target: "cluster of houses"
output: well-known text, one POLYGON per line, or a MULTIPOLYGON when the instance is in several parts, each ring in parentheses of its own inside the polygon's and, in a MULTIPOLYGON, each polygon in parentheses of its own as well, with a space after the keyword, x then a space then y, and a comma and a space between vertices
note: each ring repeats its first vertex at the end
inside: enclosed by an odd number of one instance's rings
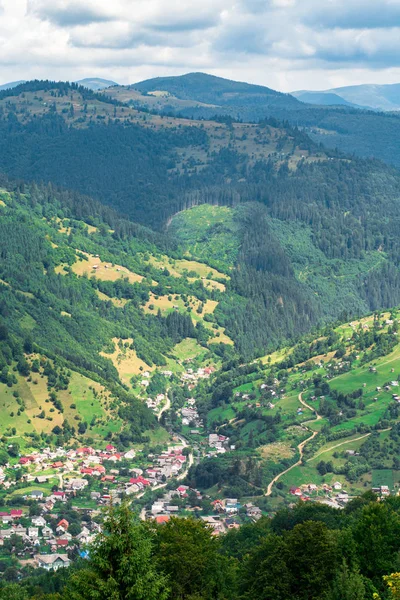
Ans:
MULTIPOLYGON (((181 375, 181 382, 187 385, 189 390, 192 390, 200 379, 208 379, 215 370, 214 366, 208 366, 210 367, 198 368, 196 372, 195 370, 190 368, 187 368, 186 372, 181 375)), ((187 359, 187 363, 192 359, 187 359)))
MULTIPOLYGON (((147 514, 147 518, 155 521, 159 524, 167 522, 171 517, 181 515, 183 510, 186 515, 191 512, 200 511, 203 498, 207 498, 198 490, 184 485, 180 485, 174 490, 166 491, 166 493, 152 504, 151 509, 147 514), (191 503, 181 502, 191 498, 191 503), (195 507, 193 503, 199 503, 195 507)), ((201 519, 209 525, 213 531, 214 536, 225 532, 230 529, 240 527, 242 523, 242 513, 239 518, 239 511, 242 507, 238 500, 234 498, 227 498, 225 499, 218 499, 211 502, 212 509, 214 514, 200 517, 201 519)), ((253 521, 260 519, 262 515, 261 509, 252 503, 244 504, 245 515, 253 521)))
MULTIPOLYGON (((225 453, 228 449, 235 450, 235 445, 229 445, 229 437, 219 434, 215 433, 211 433, 208 437, 208 443, 209 447, 215 449, 215 453, 220 454, 225 453)), ((209 453, 210 457, 213 453, 209 453)))
POLYGON ((183 445, 171 446, 160 454, 148 456, 149 464, 147 468, 127 468, 129 475, 121 477, 117 462, 135 459, 135 451, 120 452, 110 443, 104 450, 88 447, 66 450, 59 448, 52 450, 48 448, 20 457, 14 468, 26 467, 27 471, 23 476, 24 481, 32 484, 24 494, 24 499, 37 501, 41 515, 32 517, 28 526, 22 508, 0 513, 0 522, 3 527, 0 531, 0 546, 14 535, 20 536, 25 544, 19 556, 30 556, 33 561, 36 553, 35 564, 48 570, 55 570, 69 565, 70 561, 66 552, 76 549, 83 552, 86 545, 90 543, 101 528, 91 518, 101 513, 98 508, 75 508, 90 517, 77 536, 70 533, 67 519, 56 520, 60 505, 72 500, 72 507, 77 496, 99 506, 108 504, 111 500, 115 504, 121 503, 123 496, 142 495, 146 490, 165 485, 168 478, 175 477, 183 472, 188 457, 183 454, 183 445), (35 490, 35 484, 43 484, 57 476, 59 480, 59 486, 48 487, 48 493, 44 485, 35 490), (97 482, 85 493, 91 479, 97 482), (43 470, 52 475, 43 475, 43 470), (41 553, 44 546, 47 554, 41 553), (23 524, 18 522, 23 518, 23 524))
POLYGON ((91 447, 83 447, 75 449, 65 449, 60 447, 55 450, 48 448, 20 457, 18 465, 27 467, 34 465, 40 466, 42 470, 51 469, 61 469, 64 471, 72 471, 76 470, 76 462, 81 460, 84 468, 88 464, 96 465, 100 475, 105 471, 100 467, 104 461, 110 461, 115 463, 125 459, 132 460, 135 456, 135 451, 132 449, 125 452, 118 452, 114 446, 110 444, 104 449, 95 449, 91 447))
POLYGON ((343 508, 352 499, 347 492, 343 490, 343 484, 337 481, 331 486, 325 483, 320 486, 313 483, 304 484, 299 487, 294 486, 290 488, 290 494, 303 502, 307 502, 312 500, 314 496, 318 496, 318 502, 328 505, 334 508, 343 508))
POLYGON ((189 398, 186 403, 184 407, 181 409, 182 425, 190 425, 197 428, 203 427, 203 422, 199 415, 196 405, 196 400, 193 398, 189 398))
POLYGON ((0 513, 0 518, 2 525, 0 532, 0 547, 4 546, 6 540, 12 540, 19 537, 23 545, 18 547, 16 554, 19 558, 28 556, 35 559, 35 565, 49 570, 56 570, 61 567, 66 567, 70 565, 70 560, 66 552, 76 549, 83 555, 85 552, 84 547, 92 542, 97 534, 101 531, 101 526, 93 521, 84 525, 76 535, 72 535, 69 531, 70 523, 64 518, 57 520, 57 514, 48 512, 45 506, 42 506, 42 515, 26 517, 21 509, 0 513), (30 524, 26 526, 26 519, 30 519, 30 524), (25 524, 19 523, 22 518, 25 524), (44 547, 46 552, 41 552, 44 547))
POLYGON ((146 403, 147 407, 155 411, 159 410, 160 407, 164 402, 166 398, 165 394, 161 393, 156 396, 155 399, 148 397, 146 401, 146 403))

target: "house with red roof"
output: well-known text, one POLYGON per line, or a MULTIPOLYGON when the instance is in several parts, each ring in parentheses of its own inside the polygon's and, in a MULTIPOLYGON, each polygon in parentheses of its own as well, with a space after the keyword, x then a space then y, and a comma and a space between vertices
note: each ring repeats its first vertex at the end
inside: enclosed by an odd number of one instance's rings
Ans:
POLYGON ((170 520, 170 516, 168 515, 159 515, 155 517, 155 520, 157 524, 164 524, 170 520))
POLYGON ((21 509, 11 509, 10 514, 10 516, 14 519, 18 519, 22 517, 23 515, 23 510, 21 509))
POLYGON ((66 495, 64 491, 53 491, 51 497, 54 498, 54 499, 59 501, 63 501, 66 499, 66 495))
POLYGON ((102 465, 97 465, 93 467, 93 471, 99 473, 97 474, 102 474, 106 472, 106 470, 104 466, 102 465))
POLYGON ((80 473, 83 474, 92 475, 94 470, 93 468, 85 467, 84 467, 80 469, 80 473))
POLYGON ((131 478, 129 482, 130 484, 134 484, 138 485, 142 487, 146 487, 151 485, 150 481, 144 478, 141 475, 135 478, 131 478))
POLYGON ((69 522, 65 519, 61 519, 59 523, 58 522, 57 527, 61 527, 65 530, 67 530, 69 526, 69 522))
POLYGON ((30 463, 31 462, 31 458, 29 457, 21 457, 19 460, 19 464, 21 465, 25 465, 30 463))
POLYGON ((113 475, 106 475, 101 478, 101 481, 106 482, 112 483, 115 482, 116 477, 113 475))
POLYGON ((93 449, 89 447, 81 447, 83 448, 79 448, 76 450, 76 454, 81 456, 82 455, 90 455, 94 453, 93 449))
POLYGON ((64 466, 63 462, 59 461, 54 462, 51 466, 53 468, 62 468, 64 466))
POLYGON ((56 539, 56 543, 57 547, 67 547, 69 543, 70 542, 66 539, 56 539))
POLYGON ((106 451, 109 452, 115 452, 116 450, 116 448, 112 445, 110 444, 106 446, 106 451))

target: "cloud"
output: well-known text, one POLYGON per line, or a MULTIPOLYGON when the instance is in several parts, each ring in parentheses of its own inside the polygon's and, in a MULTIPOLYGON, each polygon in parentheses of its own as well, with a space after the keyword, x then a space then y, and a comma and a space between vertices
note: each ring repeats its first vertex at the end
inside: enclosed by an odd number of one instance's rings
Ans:
POLYGON ((204 0, 200 3, 181 0, 65 0, 0 0, 0 80, 5 81, 18 78, 43 77, 70 79, 98 75, 128 83, 152 76, 202 70, 233 78, 252 81, 285 90, 308 87, 319 88, 376 80, 393 82, 400 78, 400 0, 204 0))
POLYGON ((46 0, 30 0, 28 3, 28 13, 41 19, 49 21, 61 27, 71 27, 93 23, 113 20, 112 13, 102 10, 101 3, 96 3, 89 0, 85 2, 78 0, 53 0, 50 2, 46 0))

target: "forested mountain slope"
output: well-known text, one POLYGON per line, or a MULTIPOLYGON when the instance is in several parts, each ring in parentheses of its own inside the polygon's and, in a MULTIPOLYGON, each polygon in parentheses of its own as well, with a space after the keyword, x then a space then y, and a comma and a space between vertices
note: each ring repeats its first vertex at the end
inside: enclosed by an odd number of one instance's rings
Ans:
MULTIPOLYGON (((363 110, 349 106, 342 107, 318 106, 301 102, 288 94, 281 94, 263 86, 251 85, 212 76, 202 73, 192 73, 185 76, 157 78, 131 85, 132 103, 137 106, 147 106, 156 110, 196 118, 210 118, 216 114, 228 115, 235 119, 255 122, 270 117, 288 121, 294 126, 304 128, 312 138, 332 149, 337 148, 347 153, 352 153, 364 157, 374 157, 395 165, 400 165, 400 152, 395 142, 400 133, 400 116, 396 113, 380 113, 369 111, 368 107, 377 105, 363 101, 357 96, 344 96, 349 101, 367 109, 363 110), (210 102, 213 106, 204 106, 203 102, 210 102), (138 91, 147 95, 137 96, 138 91), (190 104, 184 106, 183 99, 190 104)), ((119 87, 107 90, 107 94, 117 97, 121 94, 119 87)), ((124 101, 129 101, 129 88, 123 87, 124 101)), ((393 86, 393 98, 397 87, 393 86)))
POLYGON ((203 264, 172 258, 179 255, 176 245, 164 236, 122 219, 107 207, 74 192, 59 191, 50 185, 42 186, 11 182, 2 176, 0 187, 0 401, 2 408, 1 434, 14 430, 20 435, 57 435, 59 445, 76 435, 94 438, 114 437, 124 444, 143 439, 143 433, 158 427, 155 418, 142 401, 137 400, 134 387, 142 372, 159 368, 180 369, 176 345, 188 339, 207 356, 223 342, 231 347, 232 342, 211 317, 226 286, 213 278, 225 280, 229 277, 203 264))
MULTIPOLYGON (((292 339, 316 325, 338 317, 345 309, 351 314, 360 314, 371 309, 392 306, 400 301, 399 251, 398 228, 400 216, 400 177, 398 172, 375 161, 364 161, 325 151, 302 132, 272 120, 258 124, 234 123, 230 120, 193 121, 143 112, 74 84, 32 82, 0 94, 0 169, 17 178, 55 183, 95 197, 135 220, 158 229, 165 228, 176 213, 204 204, 235 208, 233 244, 236 248, 223 265, 212 245, 220 243, 211 231, 205 234, 209 242, 207 253, 197 244, 198 258, 220 269, 228 278, 218 305, 210 319, 215 321, 215 333, 224 328, 238 351, 248 358, 264 353, 286 339, 292 339)), ((147 251, 165 254, 164 267, 175 252, 175 258, 184 259, 185 248, 176 248, 176 240, 184 242, 185 220, 183 216, 158 243, 156 234, 126 222, 110 229, 128 229, 136 236, 142 235, 154 246, 147 251)), ((134 261, 132 271, 143 278, 147 272, 140 262, 134 261)), ((88 223, 100 209, 94 208, 81 217, 88 223)), ((203 302, 211 292, 199 289, 196 297, 203 302)), ((77 201, 73 218, 79 218, 81 208, 77 201)), ((109 250, 110 240, 105 236, 100 243, 109 250)), ((76 247, 94 256, 97 251, 76 247)), ((219 228, 230 227, 222 219, 219 228)), ((190 244, 185 250, 193 257, 190 244)), ((161 284, 159 275, 152 279, 161 284)))

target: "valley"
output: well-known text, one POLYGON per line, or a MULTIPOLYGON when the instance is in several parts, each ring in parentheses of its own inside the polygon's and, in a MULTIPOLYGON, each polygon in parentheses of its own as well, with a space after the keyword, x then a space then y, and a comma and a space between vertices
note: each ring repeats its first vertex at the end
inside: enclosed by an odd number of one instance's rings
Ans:
MULTIPOLYGON (((240 122, 219 113, 195 120, 176 114, 162 114, 161 105, 176 98, 147 92, 151 108, 139 104, 138 91, 110 87, 100 94, 68 83, 31 82, 0 94, 0 203, 0 523, 0 569, 26 573, 39 556, 53 557, 62 550, 75 565, 103 526, 103 514, 109 505, 127 507, 148 530, 190 518, 220 540, 262 528, 285 511, 329 510, 345 515, 363 495, 396 502, 400 487, 399 437, 400 433, 400 344, 398 340, 400 289, 398 225, 400 218, 400 178, 396 170, 374 160, 366 161, 318 146, 301 128, 269 118, 256 123, 240 122)), ((300 103, 271 93, 271 102, 296 108, 300 103)), ((191 99, 180 99, 179 106, 188 111, 191 99)), ((211 97, 195 109, 210 110, 211 97)))

